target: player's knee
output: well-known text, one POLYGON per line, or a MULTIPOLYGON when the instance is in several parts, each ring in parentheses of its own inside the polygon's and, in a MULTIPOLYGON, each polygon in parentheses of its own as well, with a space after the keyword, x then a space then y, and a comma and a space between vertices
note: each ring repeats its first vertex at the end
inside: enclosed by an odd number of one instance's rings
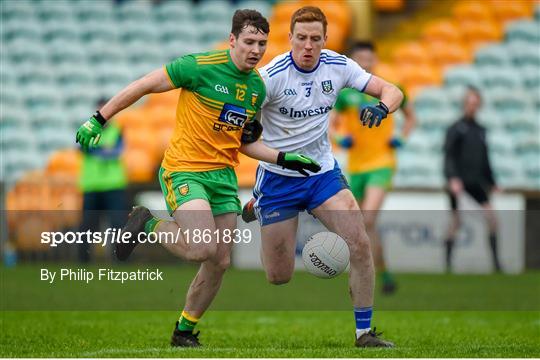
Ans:
POLYGON ((222 256, 218 258, 216 262, 214 263, 217 270, 224 272, 230 267, 231 263, 231 259, 229 255, 225 255, 227 256, 222 256))
POLYGON ((271 284, 278 285, 284 284, 288 283, 291 279, 292 277, 292 273, 288 272, 276 271, 269 271, 271 272, 267 272, 267 279, 271 284))
POLYGON ((376 229, 376 218, 373 216, 368 215, 364 217, 364 223, 365 227, 368 232, 375 231, 376 229))
POLYGON ((199 246, 195 248, 191 249, 190 255, 188 259, 188 260, 196 262, 203 262, 214 258, 216 254, 216 250, 217 250, 216 246, 212 244, 207 244, 204 246, 199 246))
POLYGON ((362 260, 367 256, 371 256, 371 252, 369 240, 368 236, 367 236, 364 231, 364 235, 361 235, 361 231, 353 242, 352 240, 349 244, 349 248, 350 256, 351 260, 362 260))

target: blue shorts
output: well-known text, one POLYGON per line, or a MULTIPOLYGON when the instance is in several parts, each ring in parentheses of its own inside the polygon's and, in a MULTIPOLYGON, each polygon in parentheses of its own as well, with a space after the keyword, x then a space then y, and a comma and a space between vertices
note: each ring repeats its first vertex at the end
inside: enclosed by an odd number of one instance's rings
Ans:
POLYGON ((256 201, 254 205, 255 213, 261 225, 262 226, 286 220, 297 216, 300 211, 306 210, 310 211, 316 208, 341 190, 350 188, 336 161, 334 169, 319 175, 314 175, 307 177, 293 177, 277 174, 266 170, 259 166, 256 177, 256 183, 253 192, 256 201))

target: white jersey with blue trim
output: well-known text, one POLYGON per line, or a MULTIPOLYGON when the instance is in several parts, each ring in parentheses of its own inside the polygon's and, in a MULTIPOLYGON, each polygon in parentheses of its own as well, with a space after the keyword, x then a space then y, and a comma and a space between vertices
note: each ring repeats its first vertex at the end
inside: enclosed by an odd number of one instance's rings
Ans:
MULTIPOLYGON (((262 108, 263 142, 268 146, 284 152, 298 152, 310 157, 318 162, 322 168, 320 173, 332 170, 334 166, 334 159, 331 149, 331 144, 328 136, 329 114, 337 98, 339 91, 343 88, 355 88, 363 92, 371 76, 355 62, 347 57, 330 50, 323 49, 318 64, 312 71, 306 71, 300 68, 294 63, 291 52, 279 55, 268 64, 259 70, 266 86, 267 95, 262 108)), ((303 176, 297 172, 282 168, 278 165, 262 162, 261 166, 269 171, 288 176, 303 176)))

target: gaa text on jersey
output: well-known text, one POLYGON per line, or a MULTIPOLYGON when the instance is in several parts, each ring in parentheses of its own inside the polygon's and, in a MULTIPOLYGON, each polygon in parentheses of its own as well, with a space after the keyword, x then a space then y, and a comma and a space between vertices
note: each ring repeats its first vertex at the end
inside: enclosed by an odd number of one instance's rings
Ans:
POLYGON ((222 93, 227 94, 229 94, 229 91, 227 87, 223 85, 217 84, 215 86, 215 90, 222 93))
POLYGON ((285 96, 296 96, 297 94, 295 90, 296 89, 285 89, 283 93, 284 93, 285 96))

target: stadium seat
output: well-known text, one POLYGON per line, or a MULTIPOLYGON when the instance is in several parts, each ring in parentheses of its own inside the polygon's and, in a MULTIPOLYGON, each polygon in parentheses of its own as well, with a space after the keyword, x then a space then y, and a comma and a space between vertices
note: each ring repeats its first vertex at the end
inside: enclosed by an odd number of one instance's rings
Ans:
POLYGON ((495 66, 484 66, 480 67, 476 67, 482 81, 482 86, 488 88, 492 89, 497 87, 504 88, 508 90, 516 89, 517 88, 521 88, 522 84, 521 74, 514 67, 510 66, 505 67, 495 66))
POLYGON ((522 78, 523 82, 524 89, 534 94, 540 94, 540 68, 535 65, 529 64, 518 68, 522 78))
POLYGON ((58 40, 71 43, 76 42, 80 36, 81 28, 71 17, 67 17, 61 21, 56 21, 48 23, 44 28, 43 40, 48 43, 52 41, 58 40))
POLYGON ((10 61, 17 64, 17 66, 24 63, 31 63, 34 67, 37 64, 41 64, 47 61, 47 47, 39 42, 33 42, 27 41, 23 39, 18 39, 9 43, 6 47, 7 55, 10 61))
POLYGON ((466 44, 460 41, 456 42, 431 41, 426 43, 425 47, 430 54, 434 63, 444 68, 453 65, 465 63, 469 63, 471 61, 472 55, 470 50, 466 44))
POLYGON ((478 50, 475 55, 475 61, 477 65, 483 66, 487 65, 496 66, 505 66, 510 65, 511 60, 510 55, 507 48, 503 45, 493 45, 484 47, 478 50))
POLYGON ((521 18, 527 18, 532 16, 533 12, 533 1, 527 0, 503 1, 494 0, 490 2, 496 16, 500 21, 504 22, 521 18))
POLYGON ((126 166, 127 175, 130 182, 146 182, 150 181, 154 178, 155 174, 155 170, 158 165, 152 157, 153 156, 146 151, 141 149, 133 149, 125 152, 122 157, 124 162, 126 166))
POLYGON ((100 21, 103 23, 109 23, 113 18, 113 1, 80 1, 75 8, 75 15, 78 19, 78 20, 84 24, 88 21, 100 21))
POLYGON ((397 64, 397 68, 400 73, 400 79, 402 83, 406 88, 409 93, 412 93, 411 87, 431 85, 436 85, 441 83, 441 73, 440 69, 432 65, 428 62, 420 64, 414 65, 405 63, 401 64, 397 64))
POLYGON ((59 150, 52 154, 47 163, 46 169, 46 173, 55 175, 58 174, 68 174, 74 177, 78 176, 82 160, 82 153, 77 149, 73 148, 71 149, 59 150))
POLYGON ((87 109, 86 114, 95 110, 95 103, 99 95, 98 91, 102 89, 94 87, 90 82, 87 87, 73 85, 69 87, 69 92, 62 95, 62 105, 68 110, 76 109, 82 107, 87 109))
POLYGON ((176 23, 191 19, 194 16, 193 11, 194 7, 191 2, 183 1, 164 1, 166 2, 161 2, 153 7, 154 16, 158 23, 164 23, 171 22, 176 23))
POLYGON ((511 133, 515 133, 538 134, 540 133, 540 120, 537 113, 531 109, 526 109, 519 113, 514 114, 505 118, 505 126, 507 130, 511 133))
POLYGON ((514 64, 520 67, 530 65, 534 65, 538 68, 540 68, 540 53, 537 46, 531 46, 530 43, 521 41, 513 41, 507 44, 508 51, 511 55, 514 64))
POLYGON ((198 40, 200 35, 197 29, 193 20, 192 20, 181 23, 165 23, 160 26, 160 40, 164 42, 184 42, 191 43, 198 40))
POLYGON ((502 115, 507 116, 525 111, 531 109, 532 105, 530 96, 524 92, 518 91, 509 91, 503 88, 484 88, 482 91, 486 103, 491 106, 502 115))
POLYGON ((448 96, 444 89, 439 87, 426 87, 418 94, 414 100, 414 104, 416 109, 426 109, 435 110, 443 108, 449 105, 448 96))
POLYGON ((36 3, 36 12, 39 17, 43 23, 61 22, 73 17, 73 8, 72 4, 68 1, 58 1, 50 2, 36 3))
POLYGON ((22 72, 18 74, 17 81, 18 85, 25 89, 29 87, 42 86, 50 86, 54 80, 53 73, 53 68, 49 66, 42 66, 38 67, 34 67, 33 69, 26 72, 22 72))
POLYGON ((49 43, 49 62, 55 65, 59 65, 61 66, 66 63, 75 64, 81 64, 87 62, 87 53, 86 48, 81 45, 78 39, 74 42, 69 44, 67 47, 66 44, 63 40, 59 39, 55 39, 53 42, 49 43))
POLYGON ((211 18, 206 18, 201 21, 201 26, 203 30, 200 32, 199 41, 203 42, 213 46, 216 42, 226 41, 231 28, 230 20, 222 17, 220 21, 216 21, 215 19, 211 18))
POLYGON ((273 12, 271 20, 271 24, 279 23, 283 24, 290 23, 290 20, 293 13, 300 7, 298 1, 293 1, 291 2, 280 2, 274 5, 273 12))
POLYGON ((445 71, 445 84, 452 87, 457 85, 460 86, 466 86, 470 85, 474 86, 479 87, 481 83, 481 79, 478 73, 475 68, 469 65, 459 65, 451 68, 445 71))
POLYGON ((464 21, 459 23, 460 28, 463 34, 464 38, 468 43, 470 47, 474 49, 478 49, 482 45, 488 42, 495 42, 501 40, 502 36, 502 30, 500 25, 494 21, 487 20, 477 21, 471 21, 464 21))
POLYGON ((264 16, 269 19, 272 14, 272 7, 268 1, 248 0, 244 0, 237 3, 237 8, 240 9, 254 9, 258 11, 264 16))
POLYGON ((426 41, 457 42, 462 42, 463 40, 460 28, 453 19, 444 19, 442 20, 434 20, 428 23, 424 26, 423 33, 423 37, 426 41))
POLYGON ((42 111, 46 111, 52 107, 60 104, 62 95, 58 93, 54 87, 50 88, 46 87, 32 87, 27 90, 25 101, 25 105, 27 109, 34 113, 42 111))
POLYGON ((3 23, 3 27, 2 36, 4 42, 8 45, 12 42, 17 40, 32 41, 37 41, 41 40, 43 33, 43 29, 39 22, 35 21, 6 21, 4 24, 4 19, 2 19, 3 23))
POLYGON ((142 23, 138 20, 134 21, 124 21, 120 27, 119 36, 120 41, 124 43, 137 42, 141 42, 154 43, 158 41, 159 36, 160 32, 157 28, 155 24, 151 22, 144 22, 142 23))
POLYGON ((36 133, 38 147, 40 151, 47 152, 49 153, 55 150, 62 148, 67 148, 75 146, 75 142, 74 135, 71 129, 52 127, 47 128, 38 129, 36 133))
POLYGON ((485 20, 492 21, 494 14, 492 8, 487 2, 476 2, 464 0, 459 2, 453 7, 452 12, 455 18, 460 22, 465 21, 481 21, 485 20))
POLYGON ((506 28, 506 37, 507 41, 525 41, 531 43, 532 46, 538 46, 540 43, 540 23, 535 21, 525 20, 523 21, 518 21, 510 23, 506 28))
POLYGON ((116 19, 121 24, 127 21, 138 21, 142 23, 148 22, 150 19, 152 14, 152 10, 150 2, 142 1, 125 1, 114 7, 114 15, 116 19))
POLYGON ((206 21, 209 19, 216 21, 227 20, 229 23, 233 13, 233 10, 229 1, 225 0, 206 0, 198 3, 194 9, 194 13, 199 20, 206 21))
MULTIPOLYGON (((24 109, 23 105, 24 95, 20 91, 18 84, 14 81, 8 83, 3 81, 2 85, 0 88, 0 105, 3 111, 7 109, 24 109)), ((3 76, 2 79, 6 79, 3 76)))
POLYGON ((64 87, 71 86, 86 86, 93 81, 94 77, 94 73, 90 67, 78 64, 65 64, 64 66, 58 69, 57 68, 56 79, 59 85, 64 87))
POLYGON ((32 21, 28 21, 29 19, 33 19, 36 14, 35 7, 33 3, 29 1, 4 1, 1 10, 2 21, 11 22, 34 22, 32 21))
POLYGON ((29 149, 33 149, 35 141, 34 134, 30 129, 28 125, 21 127, 17 127, 7 128, 3 129, 2 134, 0 138, 0 146, 3 151, 8 151, 13 150, 25 152, 29 149))
POLYGON ((122 47, 118 46, 112 46, 101 40, 95 40, 87 43, 85 47, 87 54, 87 58, 90 63, 99 66, 103 65, 116 66, 124 64, 127 60, 127 56, 126 52, 122 47))
POLYGON ((113 23, 103 22, 97 23, 93 25, 87 22, 82 29, 81 34, 81 38, 84 43, 89 42, 97 40, 102 40, 104 44, 111 44, 117 42, 119 35, 119 29, 117 24, 113 23))
POLYGON ((375 0, 374 3, 375 9, 380 12, 399 12, 403 10, 404 6, 404 0, 375 0))
POLYGON ((487 135, 487 139, 488 147, 491 153, 498 157, 505 157, 511 155, 514 151, 514 146, 513 141, 510 140, 507 134, 502 130, 488 130, 487 135))
POLYGON ((396 48, 393 54, 393 61, 397 63, 404 63, 419 64, 429 62, 431 58, 431 54, 425 47, 421 42, 414 41, 410 41, 402 44, 396 48))

